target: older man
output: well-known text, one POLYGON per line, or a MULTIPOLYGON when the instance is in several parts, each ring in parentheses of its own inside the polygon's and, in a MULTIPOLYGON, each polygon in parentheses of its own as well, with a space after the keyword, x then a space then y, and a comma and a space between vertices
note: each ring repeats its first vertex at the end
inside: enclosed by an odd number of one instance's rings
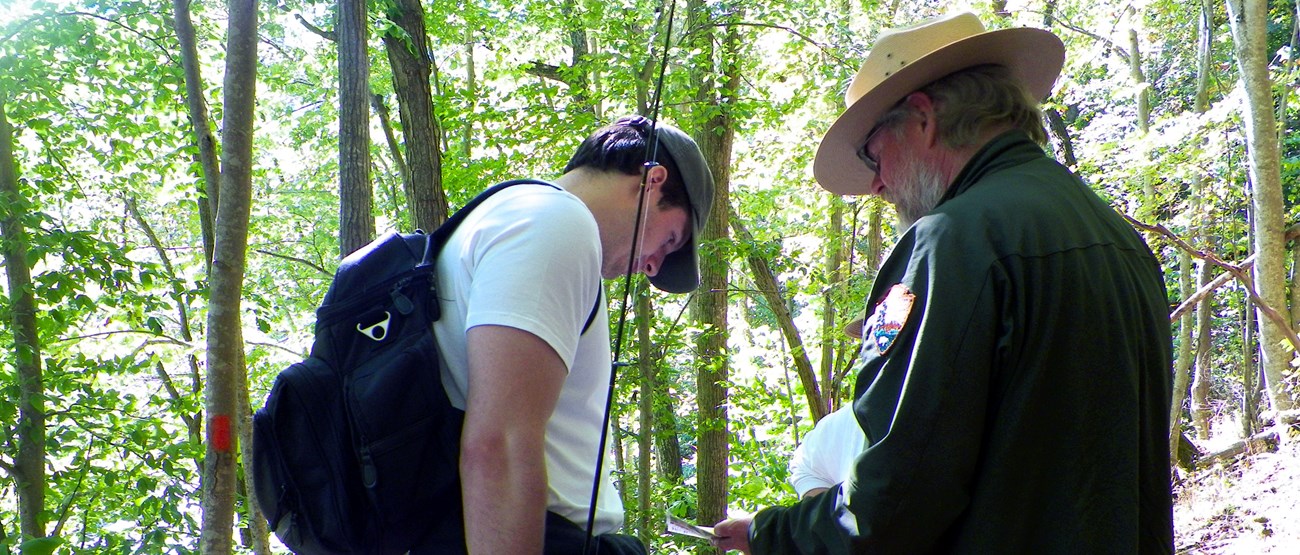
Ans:
POLYGON ((1172 553, 1172 516, 1167 442, 1171 347, 1165 291, 1159 263, 1132 228, 1073 174, 1042 152, 1045 136, 1037 103, 1049 93, 1063 63, 1063 43, 1049 32, 1024 28, 986 31, 975 15, 960 14, 882 33, 847 92, 848 107, 823 138, 813 167, 819 184, 835 194, 877 194, 894 205, 905 231, 880 271, 869 299, 854 409, 867 441, 848 480, 822 495, 717 525, 720 547, 758 553, 1172 553))

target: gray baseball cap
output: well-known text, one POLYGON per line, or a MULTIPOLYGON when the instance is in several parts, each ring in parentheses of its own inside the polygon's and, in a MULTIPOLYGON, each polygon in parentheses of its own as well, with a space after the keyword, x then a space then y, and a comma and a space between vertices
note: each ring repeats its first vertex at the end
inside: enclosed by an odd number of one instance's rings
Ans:
POLYGON ((665 150, 679 171, 689 200, 692 231, 690 238, 682 248, 666 256, 656 276, 650 277, 649 281, 656 287, 669 293, 686 293, 696 289, 700 282, 697 248, 697 242, 708 219, 714 199, 714 182, 712 174, 697 143, 678 128, 659 121, 656 125, 659 145, 665 150))

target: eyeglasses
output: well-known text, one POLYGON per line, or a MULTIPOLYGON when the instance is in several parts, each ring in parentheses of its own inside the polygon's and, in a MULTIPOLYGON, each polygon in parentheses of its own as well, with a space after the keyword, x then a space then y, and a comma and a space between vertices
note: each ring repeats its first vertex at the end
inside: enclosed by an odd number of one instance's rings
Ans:
POLYGON ((885 122, 879 123, 868 132, 862 146, 858 149, 856 153, 858 157, 867 167, 873 173, 879 174, 879 161, 871 155, 868 148, 875 135, 886 128, 885 122))

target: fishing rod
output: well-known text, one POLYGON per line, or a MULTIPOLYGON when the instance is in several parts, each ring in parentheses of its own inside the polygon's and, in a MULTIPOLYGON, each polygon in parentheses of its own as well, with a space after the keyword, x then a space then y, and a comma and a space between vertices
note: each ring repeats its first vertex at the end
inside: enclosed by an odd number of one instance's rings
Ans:
POLYGON ((655 90, 650 107, 650 127, 647 137, 645 160, 642 166, 640 186, 632 240, 635 256, 629 256, 627 272, 624 277, 624 285, 614 347, 601 436, 597 458, 583 549, 583 555, 592 555, 591 545, 604 459, 610 427, 612 404, 618 367, 626 365, 620 361, 628 309, 628 300, 637 260, 642 257, 641 243, 644 239, 642 231, 648 176, 652 168, 659 165, 656 161, 658 150, 658 119, 670 45, 675 6, 675 0, 670 0, 664 36, 662 56, 655 90))

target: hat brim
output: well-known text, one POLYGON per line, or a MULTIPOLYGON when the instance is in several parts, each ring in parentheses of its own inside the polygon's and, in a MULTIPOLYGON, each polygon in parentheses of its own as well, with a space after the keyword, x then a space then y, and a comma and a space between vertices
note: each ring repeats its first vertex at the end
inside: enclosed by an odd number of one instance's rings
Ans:
POLYGON ((657 134, 659 144, 667 151, 667 156, 680 173, 690 206, 688 216, 692 225, 691 234, 683 247, 665 257, 656 275, 648 278, 652 285, 661 290, 671 293, 687 293, 696 289, 700 282, 699 266, 697 256, 697 244, 711 212, 714 198, 714 178, 698 145, 681 130, 669 124, 660 122, 657 134))
POLYGON ((667 255, 662 262, 659 272, 654 276, 648 278, 651 284, 663 291, 670 293, 688 293, 698 288, 700 282, 695 237, 699 236, 700 229, 695 229, 691 239, 680 249, 667 255))
POLYGON ((864 319, 859 318, 850 322, 843 328, 843 332, 848 336, 854 339, 861 339, 864 325, 864 319))
POLYGON ((862 141, 881 116, 907 95, 938 79, 966 68, 989 64, 1000 65, 1010 68, 1036 100, 1047 98, 1064 64, 1064 45, 1056 35, 1042 29, 1015 28, 990 31, 959 40, 933 51, 902 68, 857 100, 834 122, 821 141, 814 162, 814 176, 821 187, 833 193, 844 195, 868 195, 874 175, 856 155, 862 141))

